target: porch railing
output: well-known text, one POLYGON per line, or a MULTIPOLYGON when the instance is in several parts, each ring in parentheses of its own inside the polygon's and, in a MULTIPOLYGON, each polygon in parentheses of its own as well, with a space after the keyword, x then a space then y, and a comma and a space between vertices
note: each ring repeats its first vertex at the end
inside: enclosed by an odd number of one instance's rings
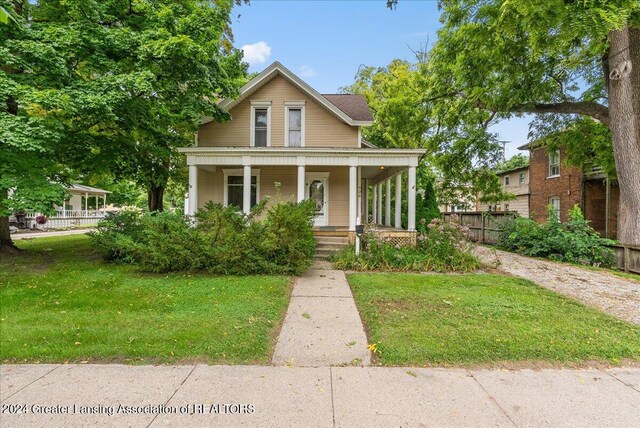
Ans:
MULTIPOLYGON (((49 219, 58 218, 104 218, 106 214, 104 210, 58 210, 54 213, 49 215, 45 214, 44 215, 49 219)), ((26 219, 34 219, 39 216, 43 214, 38 212, 26 212, 26 219)))

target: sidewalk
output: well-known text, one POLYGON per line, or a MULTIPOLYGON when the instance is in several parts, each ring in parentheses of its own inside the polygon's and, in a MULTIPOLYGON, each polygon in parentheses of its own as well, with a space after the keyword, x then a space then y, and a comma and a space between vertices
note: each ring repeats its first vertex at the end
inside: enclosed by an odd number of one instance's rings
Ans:
POLYGON ((35 232, 17 233, 11 234, 11 238, 15 241, 17 240, 37 238, 61 236, 69 235, 86 234, 96 229, 90 228, 85 229, 72 229, 59 231, 41 232, 35 232))
POLYGON ((293 426, 315 427, 348 426, 587 426, 628 427, 640 425, 640 369, 578 370, 521 370, 517 371, 359 367, 308 368, 298 367, 224 366, 21 365, 0 366, 0 393, 4 412, 22 410, 8 405, 26 406, 26 414, 0 414, 2 427, 43 426, 131 426, 135 427, 192 426, 293 426), (83 406, 91 406, 91 414, 81 414, 83 406))
POLYGON ((315 261, 311 269, 302 276, 295 279, 292 295, 284 322, 281 330, 272 360, 273 364, 307 367, 322 367, 346 365, 369 365, 370 359, 366 335, 350 288, 344 272, 340 270, 333 270, 327 261, 315 261))

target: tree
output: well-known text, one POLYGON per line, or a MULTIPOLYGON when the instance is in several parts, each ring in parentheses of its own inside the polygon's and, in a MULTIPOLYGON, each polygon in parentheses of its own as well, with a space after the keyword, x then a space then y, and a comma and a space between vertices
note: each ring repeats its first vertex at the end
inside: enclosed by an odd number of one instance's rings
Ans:
POLYGON ((223 121, 229 116, 216 105, 219 98, 234 96, 244 79, 247 65, 241 62, 242 53, 232 47, 229 16, 234 3, 230 0, 193 0, 177 2, 166 0, 118 0, 103 2, 41 0, 37 2, 0 0, 0 5, 16 19, 0 26, 0 65, 0 96, 4 101, 0 113, 0 136, 3 147, 0 157, 0 248, 10 248, 12 244, 8 229, 9 210, 23 205, 33 209, 51 209, 51 204, 61 200, 62 188, 58 183, 70 182, 73 174, 81 176, 95 171, 114 173, 117 178, 130 177, 148 190, 150 210, 161 210, 164 190, 171 175, 179 170, 181 161, 175 150, 175 146, 190 145, 202 115, 223 121))
MULTIPOLYGON (((430 114, 441 118, 448 128, 462 124, 482 130, 482 124, 528 113, 550 116, 565 116, 565 122, 575 122, 587 117, 597 120, 610 130, 620 193, 618 224, 618 239, 627 243, 640 244, 640 125, 640 3, 636 0, 546 0, 440 0, 443 26, 438 33, 438 39, 429 54, 428 65, 425 69, 430 80, 427 99, 434 100, 429 107, 430 114)), ((471 152, 474 147, 492 145, 479 134, 464 144, 471 152)), ((398 0, 392 0, 387 3, 393 8, 398 0)))
POLYGON ((515 169, 529 166, 529 160, 528 156, 521 154, 517 154, 506 160, 502 162, 497 165, 496 170, 498 172, 510 171, 515 169))

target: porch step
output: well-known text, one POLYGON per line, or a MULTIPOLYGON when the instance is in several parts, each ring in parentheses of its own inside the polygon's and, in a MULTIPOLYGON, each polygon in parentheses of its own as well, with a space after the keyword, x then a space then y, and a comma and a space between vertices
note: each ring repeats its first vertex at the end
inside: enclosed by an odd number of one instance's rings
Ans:
POLYGON ((315 239, 319 246, 320 245, 344 245, 342 246, 348 245, 348 238, 346 237, 330 236, 316 236, 315 239))

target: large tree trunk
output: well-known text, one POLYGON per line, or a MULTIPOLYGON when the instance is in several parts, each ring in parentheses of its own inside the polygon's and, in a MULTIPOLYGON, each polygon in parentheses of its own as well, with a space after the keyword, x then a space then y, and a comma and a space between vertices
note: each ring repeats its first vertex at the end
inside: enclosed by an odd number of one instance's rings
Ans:
POLYGON ((151 185, 148 190, 148 207, 151 212, 156 211, 163 211, 163 199, 165 187, 161 185, 151 185))
MULTIPOLYGON (((17 253, 19 252, 18 248, 14 244, 10 235, 9 222, 9 216, 0 216, 0 253, 17 253)), ((0 200, 6 200, 9 192, 5 189, 1 189, 0 200)), ((6 207, 0 205, 0 211, 5 211, 6 207)))
POLYGON ((618 215, 617 239, 623 243, 640 245, 640 29, 626 27, 620 30, 610 32, 609 65, 608 87, 609 97, 610 119, 609 125, 612 135, 614 154, 620 192, 618 215))

